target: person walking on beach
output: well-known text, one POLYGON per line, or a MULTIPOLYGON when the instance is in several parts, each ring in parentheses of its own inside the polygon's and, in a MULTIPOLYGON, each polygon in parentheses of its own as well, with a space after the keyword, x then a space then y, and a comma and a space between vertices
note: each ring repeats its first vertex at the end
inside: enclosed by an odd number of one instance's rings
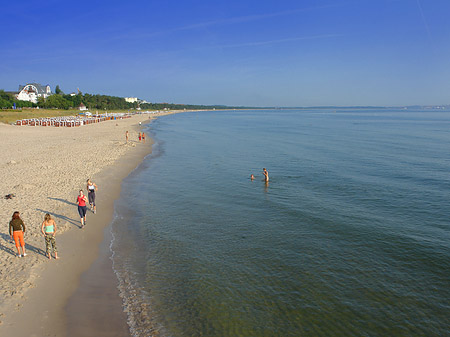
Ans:
POLYGON ((141 133, 140 131, 138 136, 139 140, 140 143, 142 137, 141 134, 141 133))
POLYGON ((143 131, 142 135, 142 139, 145 144, 145 134, 143 131))
POLYGON ((269 175, 267 170, 265 169, 267 168, 263 168, 264 180, 267 184, 269 181, 269 175))
POLYGON ((126 142, 128 143, 129 136, 129 132, 127 130, 126 132, 126 142))
POLYGON ((80 217, 81 224, 81 228, 85 228, 84 227, 86 223, 86 215, 87 211, 86 202, 88 201, 86 196, 84 195, 83 190, 80 190, 77 199, 78 206, 78 210, 80 217))
POLYGON ((88 198, 91 210, 95 215, 96 213, 95 194, 95 193, 98 189, 96 184, 90 181, 92 180, 88 179, 87 182, 88 198))
POLYGON ((41 227, 41 231, 45 239, 46 247, 46 252, 49 259, 52 259, 51 252, 53 250, 55 257, 55 259, 59 259, 57 251, 56 243, 55 239, 56 235, 56 231, 57 227, 55 222, 52 218, 48 212, 44 217, 44 221, 42 223, 41 227))
POLYGON ((17 256, 19 257, 23 257, 27 256, 25 248, 24 235, 25 231, 25 227, 24 223, 20 217, 20 213, 17 211, 15 211, 12 216, 12 219, 9 224, 9 232, 11 239, 15 238, 14 239, 18 254, 17 256), (22 248, 23 254, 21 254, 20 247, 22 248))

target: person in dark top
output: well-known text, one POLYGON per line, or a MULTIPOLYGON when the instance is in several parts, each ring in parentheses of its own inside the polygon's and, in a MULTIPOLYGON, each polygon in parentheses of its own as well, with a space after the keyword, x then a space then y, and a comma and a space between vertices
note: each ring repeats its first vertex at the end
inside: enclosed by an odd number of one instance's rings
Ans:
POLYGON ((98 189, 97 185, 89 179, 88 178, 87 183, 88 196, 90 207, 94 214, 96 214, 96 208, 95 197, 95 193, 98 189))
POLYGON ((18 253, 17 257, 23 257, 27 256, 25 248, 24 236, 25 230, 25 225, 21 218, 20 219, 20 214, 17 210, 13 214, 12 219, 9 224, 9 233, 12 240, 14 238, 15 243, 18 253), (20 246, 22 248, 23 254, 21 254, 20 246))

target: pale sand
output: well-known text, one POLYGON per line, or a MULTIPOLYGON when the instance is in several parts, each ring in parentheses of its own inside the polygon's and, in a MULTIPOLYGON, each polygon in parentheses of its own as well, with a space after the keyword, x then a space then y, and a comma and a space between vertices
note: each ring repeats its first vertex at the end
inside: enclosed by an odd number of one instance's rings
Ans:
POLYGON ((108 238, 104 239, 104 230, 111 222, 113 211, 113 202, 119 195, 121 182, 142 160, 151 150, 151 141, 147 134, 147 144, 139 143, 137 135, 141 128, 137 123, 149 121, 149 115, 138 115, 128 119, 109 121, 76 128, 69 128, 14 126, 0 124, 0 217, 3 222, 0 240, 0 336, 40 336, 91 335, 98 327, 89 330, 91 325, 95 325, 96 316, 104 333, 95 335, 113 336, 106 328, 118 332, 117 336, 126 336, 125 314, 121 311, 121 301, 114 286, 116 281, 107 255, 107 242, 108 238), (86 191, 86 178, 91 178, 99 187, 97 194, 97 215, 88 212, 86 229, 79 229, 80 221, 75 201, 80 188, 86 191), (93 312, 97 312, 90 321, 76 322, 75 317, 84 310, 79 303, 66 307, 68 300, 77 289, 83 273, 95 262, 96 277, 87 278, 81 283, 88 293, 83 299, 98 293, 98 298, 83 304, 93 312), (8 227, 12 212, 19 210, 27 228, 25 239, 28 256, 21 258, 16 257, 16 248, 9 238, 8 227), (48 260, 45 255, 45 243, 40 231, 43 215, 48 212, 53 215, 58 227, 56 239, 60 260, 48 260), (73 329, 80 323, 87 328, 82 332, 73 329), (3 196, 13 192, 16 197, 7 201, 3 196), (129 142, 125 143, 125 133, 129 130, 129 142), (91 280, 101 276, 97 284, 91 280))

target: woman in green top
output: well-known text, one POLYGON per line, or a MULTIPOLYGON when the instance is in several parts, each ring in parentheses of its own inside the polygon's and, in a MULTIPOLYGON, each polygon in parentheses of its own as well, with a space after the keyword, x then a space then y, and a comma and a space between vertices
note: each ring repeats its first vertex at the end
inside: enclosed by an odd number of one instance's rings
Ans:
POLYGON ((46 246, 46 250, 48 258, 51 259, 51 251, 53 248, 53 251, 55 255, 55 259, 56 259, 60 258, 58 256, 55 238, 56 236, 56 224, 52 217, 47 213, 44 218, 44 220, 41 226, 41 231, 45 238, 46 246))

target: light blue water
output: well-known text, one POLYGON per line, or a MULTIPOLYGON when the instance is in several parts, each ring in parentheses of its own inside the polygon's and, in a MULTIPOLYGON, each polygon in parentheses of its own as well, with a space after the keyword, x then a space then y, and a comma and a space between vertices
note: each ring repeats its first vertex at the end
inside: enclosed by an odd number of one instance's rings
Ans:
POLYGON ((124 181, 122 196, 116 206, 117 220, 113 223, 115 266, 133 334, 139 336, 450 336, 450 225, 450 111, 416 110, 339 109, 335 110, 292 110, 205 112, 187 113, 164 117, 151 124, 149 131, 156 140, 153 155, 146 159, 142 166, 124 181), (265 185, 261 171, 264 166, 269 170, 270 184, 265 185), (253 182, 249 178, 251 172, 257 177, 253 182))

